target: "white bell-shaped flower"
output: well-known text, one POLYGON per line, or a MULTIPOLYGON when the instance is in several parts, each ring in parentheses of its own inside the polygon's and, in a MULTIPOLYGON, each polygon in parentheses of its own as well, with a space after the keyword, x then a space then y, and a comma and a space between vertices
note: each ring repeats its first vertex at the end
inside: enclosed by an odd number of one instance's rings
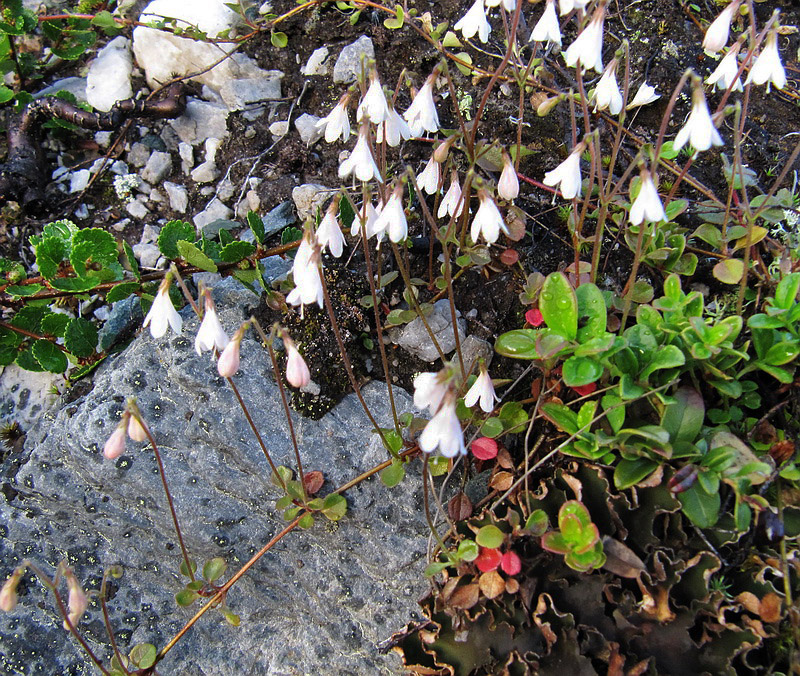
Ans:
POLYGON ((441 170, 440 165, 432 156, 426 164, 422 172, 417 175, 416 179, 420 189, 430 195, 432 195, 438 192, 441 175, 441 170))
POLYGON ((651 174, 647 169, 643 167, 640 173, 641 182, 639 192, 630 209, 629 218, 630 223, 637 226, 643 222, 657 223, 668 220, 651 174))
POLYGON ((503 151, 503 169, 497 185, 497 191, 499 196, 503 199, 510 202, 517 198, 519 191, 519 183, 514 165, 508 153, 503 151))
POLYGON ((324 250, 326 246, 331 254, 337 258, 342 255, 344 243, 344 237, 340 228, 337 217, 339 204, 339 199, 334 199, 328 208, 317 230, 316 236, 319 244, 324 250))
POLYGON ((473 241, 477 243, 479 236, 483 235, 484 240, 489 244, 496 242, 499 237, 500 231, 508 234, 508 230, 506 226, 503 218, 495 202, 485 189, 478 189, 479 207, 475 215, 471 226, 470 235, 473 241))
POLYGON ((357 109, 357 119, 360 123, 365 115, 373 124, 379 124, 385 121, 389 114, 389 109, 384 91, 378 78, 377 73, 373 70, 370 75, 371 83, 363 99, 360 103, 357 109))
POLYGON ((388 114, 385 120, 378 124, 376 130, 376 142, 381 143, 385 140, 388 145, 392 147, 396 147, 404 140, 410 139, 413 135, 407 123, 397 112, 391 105, 388 114))
POLYGON ((347 142, 350 136, 350 126, 347 108, 351 94, 347 93, 341 98, 339 102, 329 114, 317 121, 315 127, 320 130, 324 130, 324 137, 327 143, 332 143, 341 137, 343 142, 347 142))
POLYGON ((626 110, 630 110, 641 106, 650 104, 662 97, 656 92, 655 88, 645 82, 642 82, 634 97, 626 106, 626 110))
POLYGON ((767 83, 768 87, 772 85, 779 89, 783 89, 787 81, 785 70, 780 57, 777 40, 777 32, 774 27, 768 34, 761 52, 753 64, 746 80, 745 84, 752 83, 758 85, 767 83))
POLYGON ((451 177, 451 183, 447 191, 441 201, 438 208, 437 217, 441 219, 448 215, 452 217, 457 217, 462 213, 464 205, 462 198, 462 192, 457 173, 454 171, 451 177))
POLYGON ((712 145, 721 146, 723 142, 712 121, 700 79, 696 77, 693 81, 692 102, 691 112, 686 122, 677 135, 673 143, 673 148, 678 151, 688 142, 698 151, 708 150, 712 145))
POLYGON ((195 349, 198 355, 205 351, 209 351, 215 349, 220 352, 228 345, 229 338, 224 330, 218 317, 214 303, 208 288, 203 288, 201 292, 201 296, 204 300, 204 315, 199 329, 195 339, 195 349))
POLYGON ((339 166, 338 174, 340 178, 345 178, 353 173, 360 181, 368 182, 374 178, 379 182, 383 182, 379 169, 373 157, 369 144, 366 126, 362 125, 356 145, 347 158, 339 166))
POLYGON ((322 281, 320 275, 320 248, 311 231, 307 230, 296 252, 292 270, 292 275, 295 286, 286 297, 287 302, 292 305, 304 305, 316 302, 321 309, 323 305, 323 294, 322 281))
POLYGON ((455 401, 446 399, 438 411, 427 424, 420 436, 418 441, 420 449, 426 453, 431 453, 438 448, 441 454, 446 457, 453 457, 457 455, 466 455, 466 450, 463 438, 463 432, 456 411, 455 401))
POLYGON ((549 44, 555 44, 560 47, 562 43, 562 37, 560 29, 560 25, 555 6, 555 0, 547 0, 544 11, 542 15, 534 27, 529 38, 529 42, 546 42, 549 44))
POLYGON ((741 79, 737 76, 739 69, 738 55, 740 50, 740 43, 738 42, 732 46, 721 60, 712 74, 704 81, 708 84, 713 85, 720 90, 727 90, 730 86, 733 91, 743 91, 741 79))
POLYGON ((475 0, 472 6, 462 18, 455 24, 454 29, 461 32, 464 39, 470 39, 477 34, 482 43, 486 43, 489 35, 491 31, 491 27, 487 19, 484 4, 484 0, 475 0))
POLYGON ((585 148, 585 143, 581 142, 576 146, 568 157, 559 165, 554 169, 546 173, 543 180, 544 184, 551 187, 559 186, 562 196, 566 199, 571 199, 575 197, 580 193, 581 187, 581 177, 580 162, 581 156, 585 148))
POLYGON ((479 375, 464 397, 464 404, 468 407, 472 407, 480 400, 480 407, 484 412, 489 413, 493 410, 494 404, 500 400, 496 395, 492 381, 484 364, 482 362, 479 375))
POLYGON ((167 273, 161 283, 156 296, 143 322, 143 327, 150 327, 150 333, 153 338, 160 338, 165 335, 169 326, 176 334, 180 334, 182 329, 182 319, 175 309, 169 295, 169 289, 171 285, 172 273, 167 273))
POLYGON ((715 54, 725 47, 728 42, 731 24, 734 14, 739 8, 740 0, 733 0, 717 17, 709 26, 706 31, 702 45, 706 53, 711 54, 715 54))
POLYGON ((403 192, 403 184, 398 181, 391 196, 381 210, 375 222, 374 230, 382 240, 382 234, 386 233, 391 241, 396 243, 405 240, 407 236, 407 222, 402 202, 403 192))
POLYGON ((603 29, 605 13, 605 4, 601 3, 595 10, 591 19, 574 41, 567 49, 565 53, 566 64, 570 67, 574 67, 579 63, 583 71, 593 68, 598 74, 603 72, 602 54, 603 44, 603 29))
POLYGON ((613 59, 606 68, 595 89, 594 96, 594 109, 595 111, 608 109, 612 115, 616 115, 622 110, 623 100, 618 84, 616 76, 617 60, 613 59))
POLYGON ((433 97, 433 87, 438 73, 435 69, 413 99, 411 104, 404 114, 406 120, 413 135, 421 136, 425 130, 430 133, 436 133, 439 128, 439 120, 433 97))

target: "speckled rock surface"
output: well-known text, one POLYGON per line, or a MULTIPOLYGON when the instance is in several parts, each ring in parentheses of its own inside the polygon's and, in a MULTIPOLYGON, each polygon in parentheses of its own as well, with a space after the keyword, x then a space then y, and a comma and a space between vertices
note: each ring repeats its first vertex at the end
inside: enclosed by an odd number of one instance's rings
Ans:
MULTIPOLYGON (((179 551, 152 452, 133 442, 116 462, 104 459, 100 448, 115 426, 127 396, 136 396, 161 448, 187 545, 196 561, 223 555, 234 571, 285 525, 273 506, 278 491, 269 482, 269 469, 228 386, 218 376, 207 354, 199 358, 191 348, 197 321, 187 316, 183 336, 155 340, 144 333, 96 375, 94 387, 87 395, 53 410, 29 433, 22 458, 6 459, 2 468, 5 498, 1 498, 0 576, 6 577, 20 558, 28 557, 46 568, 66 558, 89 588, 97 588, 104 566, 122 564, 125 572, 109 605, 118 641, 124 650, 144 640, 162 647, 196 610, 178 608, 172 596, 181 588, 179 551)), ((239 628, 229 627, 215 611, 205 616, 158 667, 161 674, 232 676, 247 674, 398 674, 399 659, 378 652, 375 645, 416 616, 416 600, 424 591, 426 529, 422 513, 420 479, 411 469, 409 478, 390 492, 375 478, 348 493, 349 514, 336 525, 321 518, 311 530, 292 533, 275 547, 230 592, 227 603, 243 620, 239 628)), ((27 575, 20 589, 20 603, 14 614, 0 614, 0 673, 29 673, 91 674, 96 673, 63 630, 47 593, 27 575)), ((325 472, 324 493, 384 459, 385 453, 352 394, 318 422, 294 418, 306 468, 325 472)), ((244 369, 235 379, 276 461, 291 465, 291 447, 267 355, 249 338, 243 344, 244 369)), ((232 331, 257 302, 257 297, 228 281, 213 290, 226 329, 232 331)), ((93 604, 81 624, 92 647, 106 659, 111 654, 98 606, 93 604)), ((372 383, 363 392, 378 420, 386 424, 390 418, 384 384, 372 383)), ((400 410, 410 410, 410 396, 398 390, 395 394, 400 410)))

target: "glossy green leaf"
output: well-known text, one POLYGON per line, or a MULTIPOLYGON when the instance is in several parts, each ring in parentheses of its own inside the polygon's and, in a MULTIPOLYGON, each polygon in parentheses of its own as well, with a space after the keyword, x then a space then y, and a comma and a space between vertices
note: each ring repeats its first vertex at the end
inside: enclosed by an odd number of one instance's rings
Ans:
POLYGON ((606 332, 607 324, 607 310, 603 294, 595 284, 587 283, 580 285, 575 292, 578 305, 578 314, 580 326, 577 333, 578 342, 584 343, 588 340, 601 336, 606 332))
POLYGON ((615 468, 614 475, 614 484, 617 489, 622 490, 629 488, 639 483, 648 477, 658 468, 659 464, 652 460, 645 458, 640 458, 633 460, 621 459, 615 468))
POLYGON ((475 539, 478 545, 486 548, 497 549, 503 544, 505 537, 504 533, 496 526, 492 525, 487 525, 480 528, 476 535, 475 539))
POLYGON ((159 249, 164 256, 172 260, 177 259, 181 255, 177 247, 177 241, 195 242, 196 238, 196 232, 195 228, 192 224, 182 221, 174 220, 166 223, 162 228, 159 234, 158 241, 158 245, 159 249))
POLYGON ((677 346, 673 345, 666 345, 658 349, 652 357, 647 365, 640 375, 641 379, 646 379, 655 371, 683 366, 685 363, 685 356, 677 346))
POLYGON ((175 244, 181 257, 188 263, 208 272, 217 272, 218 269, 215 263, 194 244, 188 241, 182 240, 178 240, 175 244))
POLYGON ((578 315, 578 303, 575 291, 564 274, 560 272, 555 272, 547 276, 540 293, 539 302, 539 308, 548 328, 570 341, 574 341, 577 335, 578 315))
POLYGON ((110 289, 106 295, 106 302, 113 304, 128 297, 134 293, 140 290, 141 286, 139 282, 121 282, 110 289))
POLYGON ((41 365, 44 370, 53 373, 62 373, 68 368, 68 361, 64 353, 51 341, 42 339, 32 342, 32 353, 37 362, 41 365))
POLYGON ((567 359, 564 363, 562 369, 563 380, 566 385, 572 387, 577 387, 586 385, 595 382, 602 376, 604 369, 601 363, 590 357, 578 357, 574 356, 567 359))
POLYGON ((330 521, 338 521, 346 514, 347 508, 347 504, 345 498, 338 494, 329 494, 324 500, 322 512, 330 521))
POLYGON ((134 666, 140 669, 149 669, 154 665, 157 657, 157 650, 154 644, 146 643, 141 643, 134 646, 130 652, 129 657, 134 666))
POLYGON ((223 246, 220 252, 220 257, 223 262, 234 263, 250 256, 256 251, 256 247, 251 243, 244 241, 235 241, 223 246))
POLYGON ((227 567, 226 561, 221 557, 215 557, 206 562, 203 567, 202 575, 205 580, 209 582, 214 582, 224 574, 227 567))
POLYGON ((73 319, 67 324, 64 335, 65 341, 65 346, 70 352, 78 357, 86 358, 92 356, 95 352, 98 339, 98 333, 96 328, 92 323, 85 319, 79 317, 73 319))
POLYGON ((405 476, 405 471, 404 462, 397 460, 393 460, 391 465, 381 471, 380 476, 382 483, 386 486, 390 488, 400 483, 405 476))
POLYGON ((668 431, 671 442, 682 441, 692 442, 697 438, 705 417, 705 407, 703 399, 699 392, 690 386, 682 386, 673 394, 674 402, 666 407, 662 417, 661 426, 668 431))
POLYGON ((695 484, 688 489, 678 494, 678 498, 682 506, 682 510, 693 524, 700 528, 710 528, 715 525, 718 519, 721 500, 719 493, 708 494, 699 484, 695 484))

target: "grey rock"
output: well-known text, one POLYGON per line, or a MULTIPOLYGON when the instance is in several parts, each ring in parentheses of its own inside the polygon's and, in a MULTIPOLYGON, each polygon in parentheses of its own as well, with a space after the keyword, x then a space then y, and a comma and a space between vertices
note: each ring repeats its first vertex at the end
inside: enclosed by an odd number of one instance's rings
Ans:
POLYGON ((101 350, 107 351, 116 344, 132 336, 135 331, 141 324, 143 317, 139 296, 134 295, 113 304, 108 318, 99 331, 99 346, 101 350))
POLYGON ((264 77, 254 78, 246 78, 228 81, 223 84, 219 91, 220 95, 227 106, 232 110, 241 110, 253 104, 271 100, 281 99, 281 81, 284 75, 280 70, 265 71, 264 77))
POLYGON ((191 169, 194 165, 194 153, 192 144, 180 142, 178 146, 178 150, 182 163, 182 170, 184 174, 188 174, 191 169))
MULTIPOLYGON (((121 649, 127 653, 134 643, 151 642, 161 648, 197 609, 178 609, 173 597, 185 582, 178 574, 179 550, 151 451, 134 442, 117 462, 102 458, 102 444, 115 428, 126 397, 133 395, 158 441, 188 550, 199 564, 218 555, 229 561, 228 577, 286 525, 273 506, 279 493, 269 480, 269 470, 231 391, 218 376, 209 355, 197 356, 191 346, 198 323, 185 312, 185 335, 154 340, 145 331, 122 354, 99 368, 90 392, 41 419, 29 435, 13 479, 18 495, 0 507, 6 529, 0 543, 3 578, 24 556, 47 568, 66 557, 80 579, 95 588, 105 565, 122 564, 124 571, 108 607, 121 649)), ((252 674, 393 674, 402 668, 396 655, 381 655, 375 646, 412 619, 418 619, 416 600, 425 590, 424 568, 427 532, 420 504, 420 476, 411 465, 407 479, 390 492, 374 478, 347 492, 349 513, 335 525, 320 518, 311 531, 293 531, 251 568, 228 594, 227 603, 243 620, 240 628, 229 627, 216 611, 197 622, 159 666, 160 673, 213 676, 252 674)), ((318 422, 293 416, 306 468, 325 471, 325 493, 387 457, 376 435, 371 435, 357 399, 351 394, 318 422)), ((32 582, 13 613, 0 614, 0 632, 7 657, 25 655, 25 668, 32 673, 93 674, 84 655, 61 627, 50 596, 32 582)), ((266 352, 249 336, 242 344, 243 371, 234 378, 277 462, 293 466, 290 438, 266 352)), ((227 279, 212 290, 224 327, 231 332, 258 303, 258 298, 227 279)), ((81 624, 91 648, 106 660, 111 653, 95 603, 81 624)), ((366 385, 363 394, 380 425, 391 420, 384 384, 366 385)), ((395 396, 401 411, 412 408, 409 395, 396 389, 395 396)))
POLYGON ((266 238, 282 230, 286 227, 297 222, 297 215, 295 212, 295 207, 292 201, 285 201, 274 208, 262 217, 266 238))
POLYGON ((133 144, 127 154, 127 162, 134 167, 144 167, 149 159, 151 151, 144 143, 137 142, 133 144))
POLYGON ((305 113, 297 118, 294 123, 302 141, 308 146, 312 145, 321 139, 324 135, 324 131, 316 126, 320 118, 311 114, 305 113))
POLYGON ((183 142, 193 145, 203 143, 206 139, 213 138, 223 139, 228 135, 227 124, 227 119, 229 112, 226 106, 193 99, 188 99, 185 113, 180 117, 170 121, 170 124, 183 142))
POLYGON ((23 431, 29 430, 45 411, 49 410, 59 399, 52 392, 53 385, 63 390, 64 378, 59 374, 54 374, 45 372, 39 373, 23 370, 14 363, 0 370, 0 423, 4 425, 15 422, 19 423, 23 431))
POLYGON ((153 243, 157 241, 160 233, 160 227, 149 224, 146 224, 143 228, 142 234, 139 243, 144 244, 149 243, 153 243))
POLYGON ((181 185, 169 182, 164 182, 163 186, 169 199, 170 208, 181 213, 185 213, 188 205, 188 193, 185 187, 181 185))
POLYGON ((69 192, 74 193, 83 191, 88 185, 91 175, 90 171, 87 169, 81 169, 70 173, 70 181, 69 192))
POLYGON ((214 198, 203 211, 197 214, 193 219, 196 228, 208 238, 212 238, 219 234, 220 229, 224 229, 231 230, 234 224, 228 220, 233 214, 233 211, 218 199, 214 198))
MULTIPOLYGON (((406 325, 389 331, 389 336, 393 342, 406 350, 413 355, 427 362, 433 362, 438 359, 439 355, 422 320, 418 317, 406 325)), ((441 299, 434 304, 433 311, 426 319, 431 330, 445 355, 450 354, 456 347, 452 324, 450 307, 448 299, 441 299)), ((457 322, 460 340, 465 341, 465 321, 457 312, 457 322)))
POLYGON ((219 171, 215 163, 206 161, 202 163, 193 169, 190 174, 192 179, 197 183, 201 184, 213 182, 219 175, 219 171))
POLYGON ((172 168, 172 159, 170 153, 157 151, 154 151, 150 156, 146 165, 141 173, 142 178, 148 182, 156 184, 161 182, 170 172, 172 168))
POLYGON ((130 49, 130 40, 122 36, 117 36, 98 52, 97 56, 90 65, 87 76, 86 95, 88 103, 98 110, 103 111, 109 111, 117 101, 131 98, 133 94, 131 79, 133 64, 130 49))
POLYGON ((294 187, 292 193, 292 198, 297 209, 298 219, 302 222, 309 218, 313 218, 318 208, 322 208, 326 201, 332 197, 336 190, 320 184, 309 183, 294 187))
POLYGON ((320 47, 312 53, 302 70, 302 74, 306 76, 313 76, 318 75, 320 76, 327 75, 329 71, 329 57, 330 53, 328 47, 320 47))
MULTIPOLYGON (((469 368, 471 364, 476 364, 482 357, 488 369, 493 358, 494 351, 492 346, 488 341, 481 339, 474 335, 469 335, 461 344, 461 351, 464 362, 465 368, 469 368)), ((472 373, 476 372, 474 368, 472 373)))
POLYGON ((83 103, 87 102, 86 92, 87 82, 85 78, 77 77, 69 77, 57 81, 51 85, 41 90, 34 95, 34 99, 55 94, 61 91, 65 91, 74 95, 78 101, 83 103))
POLYGON ((125 207, 128 214, 137 219, 143 219, 147 217, 150 212, 141 200, 142 199, 135 199, 127 203, 125 207))
POLYGON ((133 246, 133 250, 134 254, 139 261, 141 266, 145 268, 155 268, 158 260, 161 254, 158 246, 152 243, 141 243, 133 246))
POLYGON ((279 121, 272 122, 269 126, 269 132, 274 136, 272 137, 281 138, 287 134, 289 129, 289 122, 285 120, 277 120, 279 121))
POLYGON ((353 43, 344 47, 339 55, 334 66, 333 75, 334 82, 340 84, 348 84, 356 81, 362 70, 362 61, 365 59, 374 59, 375 55, 373 43, 371 39, 366 36, 362 36, 353 43))

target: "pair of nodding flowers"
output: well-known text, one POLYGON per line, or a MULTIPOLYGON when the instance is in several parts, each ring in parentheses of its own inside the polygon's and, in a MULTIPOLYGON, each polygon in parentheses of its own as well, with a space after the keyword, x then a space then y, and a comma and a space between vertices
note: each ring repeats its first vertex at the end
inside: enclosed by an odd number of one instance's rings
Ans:
MULTIPOLYGON (((420 373, 414 380, 414 405, 422 409, 427 407, 433 416, 422 431, 418 441, 420 449, 427 454, 438 449, 444 457, 449 457, 466 454, 462 428, 456 412, 456 383, 458 379, 458 369, 446 365, 441 371, 420 373)), ((464 404, 469 408, 480 402, 481 409, 487 413, 491 412, 498 400, 492 382, 484 363, 481 362, 479 375, 464 397, 464 404)))
MULTIPOLYGON (((200 297, 204 302, 203 318, 195 340, 195 349, 198 354, 213 350, 220 355, 217 363, 218 371, 222 377, 231 377, 238 371, 240 363, 240 345, 250 322, 244 322, 230 340, 220 321, 209 289, 201 286, 200 297)), ((182 330, 182 319, 175 309, 169 296, 172 274, 168 272, 163 279, 158 292, 144 321, 144 327, 150 326, 151 335, 156 338, 163 337, 169 325, 177 335, 182 330)), ((294 343, 284 329, 282 336, 287 353, 287 380, 293 387, 302 387, 308 384, 310 377, 308 368, 294 343)), ((130 423, 132 429, 138 424, 136 416, 132 418, 128 412, 125 423, 130 423)), ((121 439, 124 450, 125 428, 116 438, 117 449, 121 439)), ((141 441, 145 438, 139 439, 128 429, 131 438, 141 441)))

